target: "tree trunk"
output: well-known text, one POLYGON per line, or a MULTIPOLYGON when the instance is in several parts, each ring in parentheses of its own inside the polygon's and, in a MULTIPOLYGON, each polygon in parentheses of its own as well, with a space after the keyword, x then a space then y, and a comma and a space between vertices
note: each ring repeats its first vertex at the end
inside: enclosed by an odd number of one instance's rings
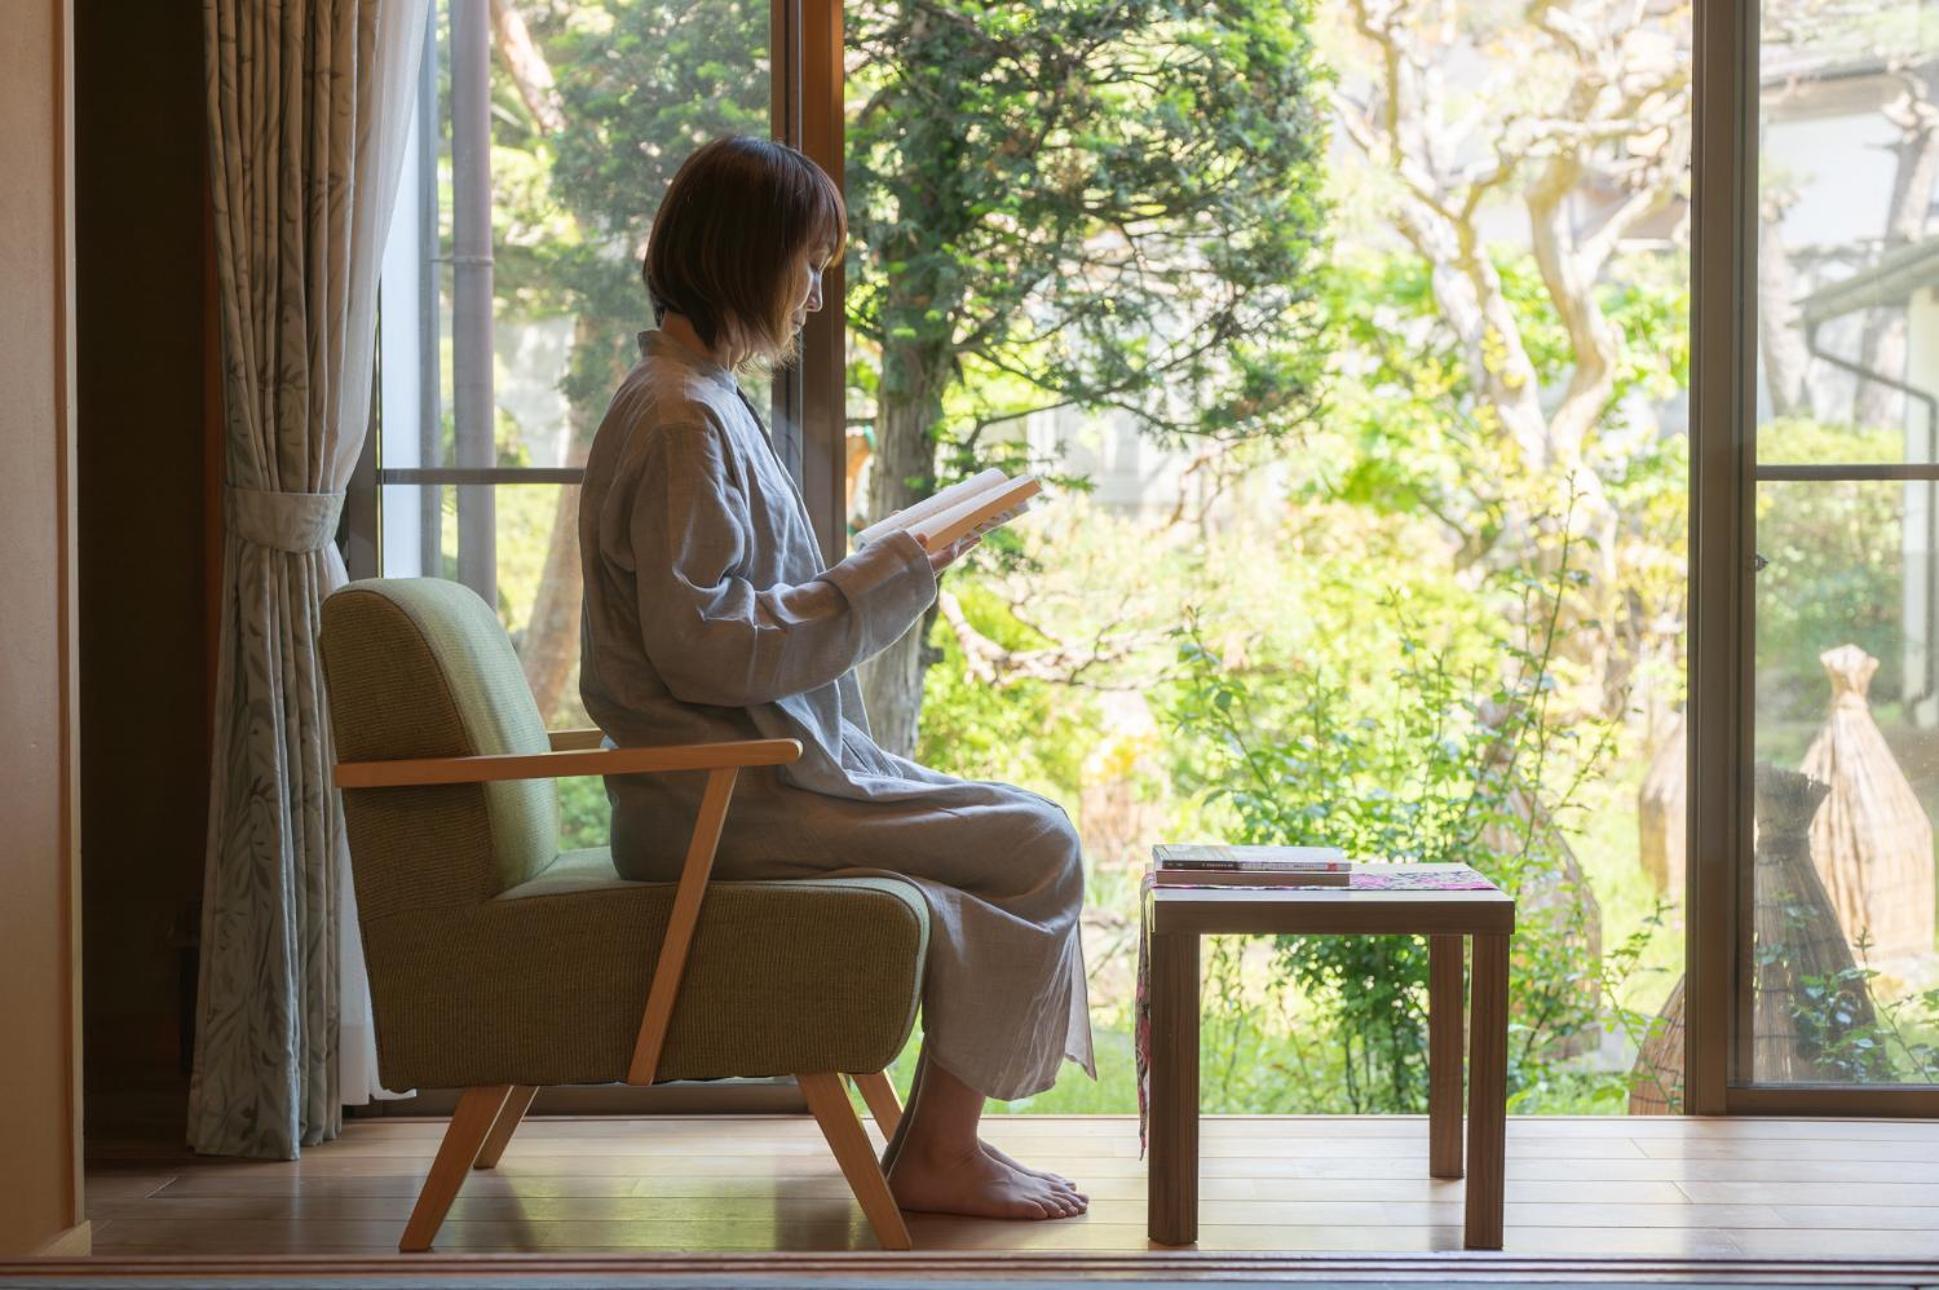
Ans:
POLYGON ((1775 418, 1808 417, 1815 415, 1807 375, 1809 355, 1798 324, 1793 275, 1780 224, 1774 213, 1767 212, 1762 222, 1757 264, 1759 339, 1765 374, 1766 392, 1775 418))
MULTIPOLYGON (((578 532, 580 486, 562 486, 559 491, 544 566, 520 650, 521 666, 542 718, 549 725, 557 719, 579 659, 583 579, 578 532)), ((583 468, 597 424, 594 414, 574 404, 567 413, 571 435, 564 465, 583 468)), ((573 346, 579 353, 599 343, 601 328, 582 314, 575 319, 573 346)), ((613 384, 624 374, 615 355, 613 384)))
MULTIPOLYGON (((1883 115, 1901 130, 1893 149, 1895 162, 1894 181, 1886 215, 1883 251, 1886 255, 1923 237, 1939 168, 1939 109, 1932 101, 1932 64, 1904 73, 1905 95, 1887 106, 1883 115)), ((1903 379, 1906 369, 1907 317, 1903 306, 1889 306, 1871 312, 1862 335, 1860 364, 1868 370, 1903 379)), ((1904 395, 1876 382, 1861 382, 1855 396, 1853 424, 1870 427, 1899 426, 1904 420, 1904 395)))
MULTIPOLYGON (((883 391, 878 407, 876 444, 869 489, 868 516, 871 522, 897 511, 934 492, 936 442, 932 434, 940 419, 942 389, 946 377, 939 359, 918 349, 885 347, 883 391)), ((919 724, 924 674, 935 656, 925 643, 934 615, 933 607, 904 636, 860 669, 860 681, 871 731, 878 745, 905 757, 914 752, 919 724)))
MULTIPOLYGON (((520 664, 543 721, 550 725, 557 717, 579 656, 579 624, 583 584, 578 539, 579 487, 565 486, 560 489, 543 570, 520 650, 520 664)), ((566 122, 550 67, 512 0, 490 0, 495 49, 541 133, 552 135, 564 129, 566 122)), ((575 406, 568 409, 570 436, 564 465, 583 466, 596 424, 590 415, 575 406)), ((583 314, 575 318, 573 350, 596 343, 597 333, 583 314)))

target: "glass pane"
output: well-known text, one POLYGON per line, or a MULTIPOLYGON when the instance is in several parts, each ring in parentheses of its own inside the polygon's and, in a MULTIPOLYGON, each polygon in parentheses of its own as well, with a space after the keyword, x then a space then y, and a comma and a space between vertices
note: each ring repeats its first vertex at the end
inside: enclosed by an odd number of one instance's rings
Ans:
POLYGON ((1758 548, 1767 562, 1757 576, 1755 686, 1756 834, 1754 859, 1752 1077, 1762 1083, 1927 1083, 1939 1081, 1934 985, 1939 982, 1935 935, 1934 852, 1930 814, 1939 803, 1939 695, 1935 695, 1931 483, 1763 483, 1758 492, 1758 548))
MULTIPOLYGON (((1517 1113, 1675 1110, 1681 1059, 1687 330, 1690 5, 1456 3, 1311 6, 1170 5, 1159 22, 1134 6, 986 6, 959 23, 918 4, 847 7, 849 511, 860 527, 985 467, 1050 475, 1044 503, 945 573, 932 630, 864 669, 863 694, 877 739, 947 773, 1018 783, 1061 802, 1078 828, 1087 869, 1086 946, 1102 1084, 1068 1080, 1020 1110, 1133 1112, 1132 1066, 1139 882, 1156 841, 1341 844, 1358 857, 1468 862, 1517 891, 1524 912, 1512 982, 1517 1113), (1301 382, 1318 377, 1326 397, 1302 405, 1301 382), (1325 139, 1296 137, 1307 112, 1325 139)), ((1208 951, 1204 1108, 1238 1113, 1422 1110, 1418 953, 1388 944, 1263 945, 1253 940, 1208 951)))
POLYGON ((1753 901, 1749 1078, 1767 1084, 1939 1083, 1939 1005, 1931 812, 1939 802, 1939 605, 1935 605, 1935 484, 1838 480, 1839 467, 1939 461, 1939 243, 1930 233, 1939 150, 1939 9, 1915 0, 1858 7, 1804 0, 1768 0, 1763 16, 1759 215, 1757 464, 1818 467, 1823 478, 1759 484, 1756 509, 1753 901))
POLYGON ((1768 0, 1764 13, 1760 172, 1758 458, 1765 463, 1806 464, 1939 461, 1939 244, 1929 237, 1935 167, 1939 169, 1939 9, 1923 0, 1849 6, 1817 0, 1768 0))
POLYGON ((549 729, 588 725, 577 694, 581 587, 577 533, 578 486, 520 484, 495 487, 386 485, 381 560, 385 576, 439 576, 465 581, 494 605, 514 645, 549 729))

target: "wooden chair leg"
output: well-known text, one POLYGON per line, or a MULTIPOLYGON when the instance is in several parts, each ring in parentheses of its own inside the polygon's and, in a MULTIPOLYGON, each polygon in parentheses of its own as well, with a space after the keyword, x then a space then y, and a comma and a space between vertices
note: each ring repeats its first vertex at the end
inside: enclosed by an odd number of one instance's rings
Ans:
POLYGON ((455 1197, 512 1092, 513 1085, 474 1086, 462 1094, 399 1244, 400 1253, 427 1252, 455 1197))
POLYGON ((473 1165, 475 1169, 490 1169, 495 1167, 539 1090, 538 1086, 525 1086, 513 1085, 484 1142, 473 1165))
POLYGON ((893 1136, 901 1119, 902 1109, 893 1086, 885 1071, 851 1076, 864 1102, 885 1138, 893 1136))
POLYGON ((796 1076, 804 1097, 875 1234, 879 1245, 886 1250, 908 1250, 913 1247, 903 1216, 892 1195, 873 1148, 837 1073, 816 1073, 796 1076))

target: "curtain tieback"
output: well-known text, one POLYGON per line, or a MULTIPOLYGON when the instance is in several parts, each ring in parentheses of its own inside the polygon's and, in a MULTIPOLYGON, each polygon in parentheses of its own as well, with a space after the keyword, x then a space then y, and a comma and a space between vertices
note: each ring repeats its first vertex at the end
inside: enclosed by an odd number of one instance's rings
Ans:
POLYGON ((343 493, 300 493, 230 487, 226 488, 228 518, 232 533, 255 545, 292 553, 305 553, 325 549, 334 539, 345 498, 343 493))

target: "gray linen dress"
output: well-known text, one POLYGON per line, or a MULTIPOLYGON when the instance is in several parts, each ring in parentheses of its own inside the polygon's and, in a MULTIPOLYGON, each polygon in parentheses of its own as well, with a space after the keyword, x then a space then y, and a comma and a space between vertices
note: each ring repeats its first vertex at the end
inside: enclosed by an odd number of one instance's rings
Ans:
MULTIPOLYGON (((1077 836, 1062 808, 1039 795, 1005 784, 958 780, 884 751, 871 739, 853 669, 895 640, 926 611, 937 589, 926 555, 912 537, 896 534, 826 568, 801 497, 730 372, 655 331, 641 334, 642 358, 621 384, 590 448, 581 500, 580 536, 585 586, 581 691, 588 713, 616 746, 768 737, 800 739, 804 756, 792 766, 742 772, 717 854, 715 876, 725 880, 792 879, 859 871, 897 873, 923 890, 933 918, 922 1000, 928 1056, 984 1095, 1007 1100, 1047 1090, 1067 1057, 1095 1076, 1079 925, 1084 882, 1077 836)), ((624 877, 655 881, 676 879, 699 800, 701 775, 608 777, 614 861, 624 877)))

